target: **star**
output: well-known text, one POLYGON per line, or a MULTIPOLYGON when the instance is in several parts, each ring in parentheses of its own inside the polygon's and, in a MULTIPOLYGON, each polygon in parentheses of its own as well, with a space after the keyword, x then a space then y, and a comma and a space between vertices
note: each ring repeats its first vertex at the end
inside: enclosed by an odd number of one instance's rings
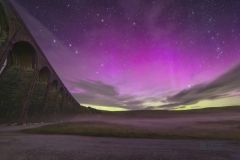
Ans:
MULTIPOLYGON (((173 96, 174 94, 168 91, 176 91, 176 95, 185 89, 191 91, 196 85, 209 82, 213 79, 219 78, 217 76, 227 72, 231 67, 240 63, 240 55, 239 40, 240 30, 238 26, 240 14, 238 7, 240 3, 235 3, 238 5, 231 5, 223 0, 218 0, 207 3, 201 2, 197 2, 193 0, 183 1, 161 3, 155 0, 120 1, 112 0, 99 1, 95 0, 86 1, 76 0, 69 1, 49 0, 43 1, 17 0, 24 9, 19 9, 20 15, 24 15, 26 10, 29 15, 22 17, 49 59, 54 67, 65 80, 71 77, 78 79, 90 79, 89 84, 96 81, 119 89, 123 95, 134 95, 138 96, 140 92, 146 93, 143 99, 148 99, 150 94, 152 99, 167 96, 173 96), (195 72, 197 77, 189 79, 189 74, 195 72), (50 44, 45 44, 50 40, 50 44), (56 60, 56 54, 59 56, 56 60), (68 65, 68 69, 64 68, 68 65)), ((213 92, 213 98, 215 93, 221 95, 221 89, 217 90, 213 92)), ((113 102, 102 100, 102 103, 110 105, 113 102)), ((204 94, 196 92, 195 97, 205 97, 196 94, 204 94)), ((229 101, 222 105, 228 106, 229 101)), ((122 104, 116 100, 116 104, 122 104)), ((209 107, 210 103, 203 107, 209 107)), ((131 108, 128 104, 125 108, 131 108)), ((199 98, 199 103, 203 100, 199 98)), ((220 83, 227 86, 228 84, 220 83)), ((69 86, 68 82, 64 82, 69 86)))

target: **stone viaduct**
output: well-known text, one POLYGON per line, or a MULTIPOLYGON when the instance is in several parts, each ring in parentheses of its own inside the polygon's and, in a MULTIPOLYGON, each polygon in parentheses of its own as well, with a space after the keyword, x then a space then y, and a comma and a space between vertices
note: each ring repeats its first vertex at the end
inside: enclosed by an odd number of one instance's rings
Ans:
POLYGON ((23 21, 12 4, 7 0, 0 0, 0 123, 27 123, 42 122, 58 120, 72 116, 76 111, 78 107, 82 107, 73 97, 69 92, 54 70, 23 21))

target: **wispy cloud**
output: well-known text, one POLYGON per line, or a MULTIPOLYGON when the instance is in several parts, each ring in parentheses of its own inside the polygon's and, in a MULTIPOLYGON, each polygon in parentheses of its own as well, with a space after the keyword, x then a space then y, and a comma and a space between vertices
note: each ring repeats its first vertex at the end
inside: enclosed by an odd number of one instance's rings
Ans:
POLYGON ((236 91, 240 89, 240 64, 235 67, 220 76, 214 80, 208 83, 203 84, 199 84, 187 89, 185 89, 176 94, 172 96, 167 97, 166 101, 170 104, 159 106, 161 108, 178 106, 182 105, 186 105, 195 104, 202 100, 213 100, 220 99, 233 96, 231 93, 232 91, 236 91))
MULTIPOLYGON (((164 101, 162 96, 158 102, 166 103, 156 108, 168 109, 178 107, 184 108, 187 105, 195 104, 203 100, 215 100, 235 96, 238 92, 240 88, 240 65, 237 66, 230 70, 225 73, 214 80, 208 83, 200 84, 190 87, 192 88, 185 89, 172 96, 167 96, 164 101), (232 93, 234 90, 235 94, 233 96, 232 93)), ((151 99, 145 98, 139 99, 139 97, 132 95, 121 95, 118 91, 117 87, 98 81, 88 79, 86 80, 80 80, 70 81, 69 84, 71 84, 73 90, 82 90, 79 92, 75 92, 75 96, 80 102, 89 104, 107 106, 118 107, 130 109, 153 109, 157 107, 152 106, 144 107, 143 103, 147 101, 150 102, 157 102, 156 98, 151 99)))
POLYGON ((84 80, 83 79, 79 80, 76 80, 67 82, 71 85, 72 91, 74 95, 78 101, 84 104, 89 104, 96 105, 113 107, 117 107, 131 109, 137 109, 141 108, 143 103, 144 103, 144 100, 139 100, 138 97, 131 95, 126 95, 120 94, 117 88, 117 87, 98 81, 97 81, 89 79, 84 80))
POLYGON ((107 96, 112 97, 118 96, 119 94, 116 89, 116 88, 110 85, 106 84, 103 83, 103 82, 91 80, 90 79, 86 81, 84 80, 79 80, 75 82, 75 86, 77 86, 81 88, 82 89, 83 89, 88 92, 91 93, 107 96))
MULTIPOLYGON (((159 105, 159 108, 173 108, 177 106, 183 107, 187 105, 195 104, 203 100, 216 100, 240 94, 240 65, 237 66, 209 83, 199 84, 183 90, 182 89, 185 85, 180 88, 176 88, 173 78, 171 80, 161 84, 161 87, 158 87, 154 84, 159 84, 159 82, 152 83, 146 87, 141 84, 135 88, 128 85, 130 89, 127 93, 129 94, 122 94, 118 88, 122 89, 123 87, 116 79, 109 81, 110 75, 106 81, 98 74, 96 76, 87 72, 100 68, 97 65, 93 67, 91 65, 83 69, 82 56, 77 57, 75 53, 74 49, 67 47, 56 38, 50 30, 30 14, 15 0, 11 0, 19 12, 41 47, 55 70, 64 83, 69 89, 80 103, 85 104, 114 107, 118 107, 130 109, 142 109, 146 106, 149 106, 144 109, 153 109, 159 105), (106 82, 113 82, 113 80, 117 81, 112 85, 106 82), (90 77, 91 79, 83 79, 83 77, 90 77), (230 92, 236 91, 233 95, 230 92), (173 86, 171 91, 169 86, 173 86), (94 80, 92 79, 100 79, 102 80, 94 80), (80 79, 76 77, 82 77, 80 79)), ((170 27, 160 27, 155 21, 158 17, 162 15, 165 5, 174 1, 169 0, 165 2, 157 2, 145 11, 146 17, 143 22, 149 30, 149 34, 156 40, 171 34, 174 29, 175 23, 170 24, 170 27)), ((93 46, 97 44, 100 35, 104 35, 110 31, 107 29, 100 29, 96 29, 86 33, 89 38, 81 37, 85 38, 83 42, 87 44, 89 48, 94 48, 93 46)), ((129 4, 124 0, 120 0, 125 10, 124 15, 127 17, 134 18, 140 7, 131 8, 129 4)), ((87 63, 92 64, 96 64, 99 59, 88 59, 87 63)), ((116 37, 120 37, 120 34, 112 30, 113 34, 117 33, 116 37)), ((113 59, 107 59, 108 56, 104 56, 104 60, 109 61, 113 59)), ((134 29, 134 25, 130 25, 129 30, 134 29)), ((175 75, 182 72, 175 72, 173 77, 179 77, 175 75)), ((78 49, 79 55, 83 54, 78 49)), ((162 67, 163 71, 168 70, 162 67)), ((202 76, 205 80, 206 75, 202 76)), ((87 55, 90 57, 90 51, 87 55)), ((121 83, 127 83, 125 80, 121 83)), ((129 90, 126 86, 124 89, 129 90)), ((133 78, 137 76, 132 75, 133 78)))
POLYGON ((63 81, 69 89, 72 94, 80 103, 85 104, 104 106, 117 107, 131 109, 139 109, 145 101, 138 100, 138 98, 134 96, 130 95, 121 95, 116 87, 102 82, 89 79, 85 80, 80 79, 80 80, 76 79, 71 76, 71 81, 68 81, 66 77, 67 77, 69 71, 73 72, 75 68, 73 63, 70 65, 62 65, 66 61, 71 62, 75 62, 73 54, 70 58, 69 54, 73 52, 69 49, 57 39, 50 30, 34 17, 16 1, 12 0, 12 2, 15 7, 20 14, 22 18, 25 22, 29 29, 40 46, 43 49, 44 53, 59 76, 63 81), (75 92, 76 90, 81 91, 85 92, 75 92))

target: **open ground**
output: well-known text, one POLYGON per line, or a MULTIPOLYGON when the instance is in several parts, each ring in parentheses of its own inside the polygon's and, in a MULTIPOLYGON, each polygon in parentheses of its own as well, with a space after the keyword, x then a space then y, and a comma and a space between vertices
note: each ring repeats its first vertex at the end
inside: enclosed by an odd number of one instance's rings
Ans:
POLYGON ((71 159, 140 159, 192 159, 196 160, 209 159, 217 159, 236 160, 240 159, 240 113, 235 111, 213 112, 200 112, 196 113, 184 112, 166 114, 151 115, 147 112, 134 112, 116 113, 112 114, 108 113, 104 113, 103 115, 79 117, 73 117, 71 122, 55 124, 36 124, 16 126, 10 126, 2 125, 0 128, 0 155, 1 159, 28 159, 41 160, 54 159, 58 160, 71 159), (26 133, 21 130, 30 128, 34 128, 26 133), (66 126, 74 135, 66 133, 66 126), (51 128, 55 132, 48 133, 51 128), (129 132, 131 136, 126 138, 129 132), (141 134, 150 132, 152 134, 141 134), (103 134, 104 130, 108 130, 103 134), (142 113, 148 113, 143 115, 142 113))

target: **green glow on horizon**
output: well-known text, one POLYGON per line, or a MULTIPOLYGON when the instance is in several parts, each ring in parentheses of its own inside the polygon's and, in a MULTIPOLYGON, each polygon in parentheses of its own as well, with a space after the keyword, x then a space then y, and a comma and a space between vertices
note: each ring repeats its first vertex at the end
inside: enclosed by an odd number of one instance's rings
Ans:
MULTIPOLYGON (((202 100, 195 104, 187 105, 185 107, 179 106, 175 106, 177 107, 167 109, 163 108, 154 108, 151 110, 187 110, 200 109, 214 107, 218 107, 235 106, 239 106, 240 102, 240 97, 238 96, 234 96, 236 97, 230 97, 214 100, 202 100)), ((104 106, 100 106, 88 104, 81 104, 87 107, 89 106, 96 109, 100 110, 111 111, 130 111, 131 109, 122 108, 118 107, 104 106)), ((144 104, 143 102, 143 106, 150 106, 157 107, 163 105, 167 104, 166 103, 158 102, 157 103, 153 102, 154 103, 149 102, 145 102, 144 104)), ((141 108, 138 109, 141 110, 141 108)))
POLYGON ((229 97, 221 99, 215 100, 204 100, 199 102, 195 104, 189 105, 187 105, 183 108, 176 108, 172 110, 184 110, 199 109, 213 107, 218 107, 235 106, 239 106, 240 102, 240 97, 238 96, 234 96, 236 97, 229 97))
POLYGON ((87 104, 81 104, 84 106, 88 107, 89 106, 96 109, 100 110, 111 111, 128 111, 129 109, 122 108, 116 107, 102 106, 93 105, 87 104))

